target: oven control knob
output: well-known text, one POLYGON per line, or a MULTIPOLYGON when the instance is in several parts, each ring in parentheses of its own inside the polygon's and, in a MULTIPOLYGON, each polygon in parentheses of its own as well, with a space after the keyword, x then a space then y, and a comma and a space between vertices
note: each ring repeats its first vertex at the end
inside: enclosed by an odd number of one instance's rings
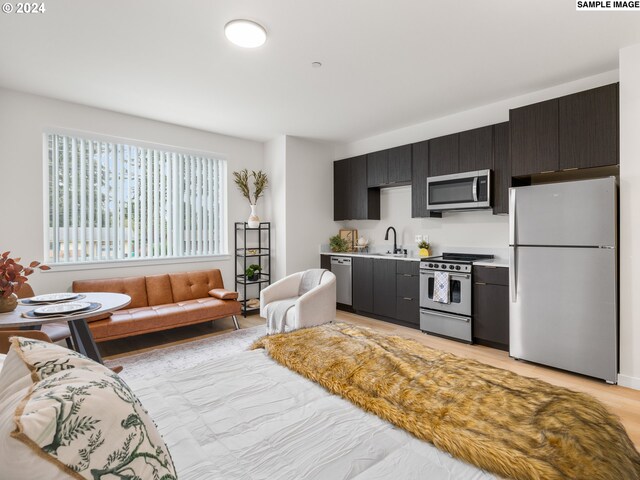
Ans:
POLYGON ((429 268, 432 268, 433 266, 432 262, 431 264, 430 262, 428 265, 429 268))
POLYGON ((446 265, 442 265, 441 267, 442 269, 446 269, 448 267, 446 265))
POLYGON ((460 270, 460 266, 458 266, 460 265, 456 266, 456 270, 460 270))
POLYGON ((450 270, 453 270, 454 268, 453 264, 452 266, 451 264, 449 267, 450 270))

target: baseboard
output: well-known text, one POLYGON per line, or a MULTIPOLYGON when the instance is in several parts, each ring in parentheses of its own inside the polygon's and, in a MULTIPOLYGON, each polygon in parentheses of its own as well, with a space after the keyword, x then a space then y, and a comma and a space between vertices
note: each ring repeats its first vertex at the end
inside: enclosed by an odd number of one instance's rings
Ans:
POLYGON ((618 385, 638 390, 640 390, 640 378, 621 374, 618 374, 618 385))

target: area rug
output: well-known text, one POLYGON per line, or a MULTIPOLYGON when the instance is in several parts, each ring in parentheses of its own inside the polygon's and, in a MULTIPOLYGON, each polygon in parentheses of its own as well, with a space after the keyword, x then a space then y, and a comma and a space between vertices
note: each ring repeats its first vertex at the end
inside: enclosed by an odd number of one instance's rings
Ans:
POLYGON ((189 368, 210 360, 228 356, 248 349, 252 343, 266 333, 265 326, 261 325, 209 337, 168 347, 161 347, 147 352, 105 360, 107 367, 124 366, 120 375, 125 381, 129 380, 155 377, 164 374, 189 368))
POLYGON ((454 456, 502 477, 523 480, 623 480, 640 480, 640 457, 619 420, 593 397, 424 346, 417 342, 396 336, 381 334, 371 329, 340 323, 336 323, 268 336, 257 341, 253 348, 265 348, 270 358, 367 410, 454 456))

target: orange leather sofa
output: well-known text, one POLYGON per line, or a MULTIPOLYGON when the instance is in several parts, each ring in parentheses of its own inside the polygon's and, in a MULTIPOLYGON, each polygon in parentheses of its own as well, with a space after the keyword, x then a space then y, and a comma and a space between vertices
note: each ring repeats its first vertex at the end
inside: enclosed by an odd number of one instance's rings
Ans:
POLYGON ((107 292, 128 294, 131 298, 131 302, 126 309, 119 310, 106 317, 99 317, 89 321, 89 326, 96 342, 121 338, 193 324, 232 316, 236 330, 238 327, 236 316, 241 313, 241 305, 237 300, 239 294, 224 289, 223 280, 219 269, 133 277, 74 281, 72 287, 73 292, 107 292))

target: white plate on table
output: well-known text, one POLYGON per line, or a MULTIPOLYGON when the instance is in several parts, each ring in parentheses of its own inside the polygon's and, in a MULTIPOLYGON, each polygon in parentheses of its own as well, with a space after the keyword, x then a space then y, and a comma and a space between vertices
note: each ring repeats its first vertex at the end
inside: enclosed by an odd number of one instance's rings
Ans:
POLYGON ((65 314, 69 314, 82 311, 91 307, 91 303, 87 302, 75 302, 71 303, 68 303, 52 305, 49 305, 37 308, 33 312, 34 314, 39 315, 65 314))
POLYGON ((35 303, 48 302, 52 302, 72 300, 79 297, 79 294, 67 292, 68 293, 56 293, 40 295, 30 298, 30 301, 35 303))

